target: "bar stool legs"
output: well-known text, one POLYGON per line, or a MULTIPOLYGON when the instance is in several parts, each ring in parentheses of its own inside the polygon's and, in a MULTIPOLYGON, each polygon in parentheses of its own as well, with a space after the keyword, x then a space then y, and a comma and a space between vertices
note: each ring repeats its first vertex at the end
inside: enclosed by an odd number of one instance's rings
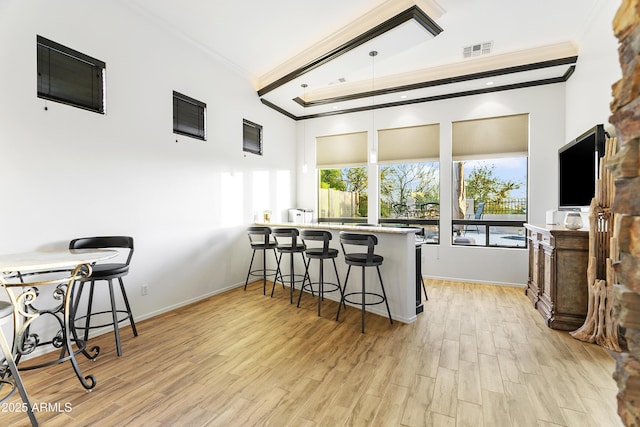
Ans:
POLYGON ((345 281, 342 300, 336 316, 336 321, 338 321, 342 306, 346 308, 345 301, 354 304, 361 304, 361 332, 365 333, 365 315, 366 311, 365 309, 367 305, 374 305, 384 302, 386 307, 390 323, 393 324, 392 316, 390 310, 379 267, 376 266, 377 273, 379 278, 382 292, 382 295, 366 291, 365 268, 366 267, 362 266, 362 279, 360 292, 355 292, 347 293, 347 287, 351 266, 349 264, 345 281), (366 295, 378 297, 380 301, 366 302, 366 295), (359 293, 360 301, 350 301, 348 297, 359 293))
POLYGON ((338 273, 335 259, 338 255, 338 250, 334 248, 329 248, 329 243, 332 238, 331 232, 324 230, 303 230, 301 234, 302 239, 306 246, 305 251, 305 255, 308 259, 305 270, 305 276, 298 300, 297 306, 300 307, 301 295, 306 288, 314 295, 314 285, 317 285, 318 297, 318 317, 321 313, 321 302, 323 301, 325 292, 329 292, 340 291, 341 303, 343 303, 343 292, 338 273), (332 259, 337 283, 326 283, 324 279, 324 260, 332 259), (309 267, 311 264, 311 259, 319 259, 319 282, 312 282, 309 273, 309 267), (325 285, 329 285, 329 289, 325 290, 325 285), (308 278, 308 283, 304 280, 308 278))
POLYGON ((346 302, 356 305, 361 305, 361 332, 364 333, 365 329, 365 307, 368 305, 373 305, 385 303, 390 323, 393 324, 392 316, 390 310, 379 266, 383 263, 383 257, 374 253, 374 248, 378 242, 377 237, 371 234, 367 234, 340 232, 340 241, 348 268, 344 288, 342 294, 342 300, 336 316, 336 321, 338 321, 342 305, 346 302), (366 291, 365 267, 372 267, 375 266, 380 283, 382 294, 366 291), (361 290, 358 292, 347 292, 348 281, 350 272, 352 266, 362 267, 362 275, 361 290), (366 247, 366 252, 359 252, 347 251, 346 248, 352 246, 366 247), (371 297, 367 302, 367 296, 376 298, 373 301, 371 297), (357 300, 349 300, 352 295, 357 300))
POLYGON ((303 284, 298 298, 297 307, 300 307, 301 296, 304 290, 308 289, 315 297, 315 293, 313 287, 314 284, 318 285, 318 305, 317 312, 319 317, 321 314, 321 303, 324 299, 324 292, 330 292, 339 291, 341 296, 341 304, 345 304, 343 300, 343 291, 340 282, 336 264, 335 262, 335 258, 318 258, 320 263, 319 266, 319 282, 311 282, 309 271, 309 267, 311 263, 311 258, 306 266, 305 277, 308 281, 303 280, 303 284), (333 263, 336 279, 338 283, 325 283, 324 278, 324 259, 331 259, 333 263), (325 285, 331 285, 331 288, 327 291, 325 291, 325 285))
MULTIPOLYGON (((89 282, 89 295, 86 316, 74 317, 76 322, 80 321, 84 318, 85 322, 84 326, 75 325, 75 329, 83 330, 83 338, 85 343, 88 342, 89 334, 89 329, 95 329, 113 325, 117 355, 122 356, 121 342, 118 324, 128 319, 134 336, 138 336, 138 333, 124 286, 122 278, 118 277, 122 297, 125 305, 125 309, 118 309, 115 298, 113 283, 113 279, 107 279, 110 299, 110 310, 106 310, 98 312, 93 312, 93 301, 95 281, 89 282), (91 325, 91 319, 92 315, 98 315, 111 313, 111 323, 106 323, 98 325, 91 325), (125 315, 119 319, 117 314, 125 315)), ((82 283, 76 296, 74 314, 77 309, 81 298, 85 283, 82 283)), ((88 354, 85 349, 83 352, 88 358, 95 359, 95 357, 88 354)))
MULTIPOLYGON (((273 250, 274 256, 277 262, 276 243, 271 241, 271 229, 268 227, 255 226, 257 227, 248 227, 247 232, 251 247, 253 251, 244 287, 245 292, 251 276, 257 276, 261 274, 263 282, 263 295, 266 295, 266 286, 267 272, 268 270, 266 266, 266 250, 273 250), (256 252, 258 250, 262 251, 263 262, 262 269, 258 269, 252 270, 256 252)), ((278 280, 279 268, 275 270, 274 281, 278 280)))
MULTIPOLYGON (((277 259, 278 270, 282 285, 284 286, 284 278, 289 276, 290 294, 290 303, 293 304, 293 294, 295 289, 296 277, 294 263, 294 255, 295 251, 291 251, 293 252, 289 252, 289 274, 283 274, 281 267, 281 260, 284 253, 282 251, 277 259)), ((307 262, 304 256, 303 252, 297 252, 300 253, 306 270, 307 266, 307 262)), ((277 281, 277 276, 275 281, 274 279, 271 293, 271 297, 273 297, 276 283, 277 281)), ((302 283, 303 285, 307 277, 306 271, 302 278, 302 283)))

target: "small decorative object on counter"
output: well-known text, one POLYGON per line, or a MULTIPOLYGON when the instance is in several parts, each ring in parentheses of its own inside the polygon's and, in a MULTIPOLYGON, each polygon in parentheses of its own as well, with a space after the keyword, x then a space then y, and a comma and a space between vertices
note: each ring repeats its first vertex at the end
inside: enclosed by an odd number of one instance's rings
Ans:
POLYGON ((269 210, 265 210, 263 213, 264 223, 270 223, 271 217, 272 212, 269 210))
POLYGON ((568 229, 575 230, 582 228, 583 224, 581 214, 578 212, 568 212, 565 218, 564 226, 568 229))

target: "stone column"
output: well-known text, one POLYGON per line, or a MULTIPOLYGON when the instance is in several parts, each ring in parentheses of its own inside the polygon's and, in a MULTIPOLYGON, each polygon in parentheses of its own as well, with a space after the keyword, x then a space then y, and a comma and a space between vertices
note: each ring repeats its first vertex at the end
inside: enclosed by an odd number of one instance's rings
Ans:
POLYGON ((640 0, 623 0, 613 22, 614 32, 620 43, 619 56, 623 77, 612 86, 614 99, 611 105, 612 114, 609 120, 615 128, 620 150, 608 165, 615 177, 615 193, 613 211, 615 216, 613 238, 617 240, 618 252, 617 259, 614 266, 617 278, 614 295, 614 315, 623 330, 627 345, 622 353, 616 354, 616 369, 614 376, 618 384, 618 411, 626 426, 640 426, 640 161, 639 157, 640 121, 640 0))

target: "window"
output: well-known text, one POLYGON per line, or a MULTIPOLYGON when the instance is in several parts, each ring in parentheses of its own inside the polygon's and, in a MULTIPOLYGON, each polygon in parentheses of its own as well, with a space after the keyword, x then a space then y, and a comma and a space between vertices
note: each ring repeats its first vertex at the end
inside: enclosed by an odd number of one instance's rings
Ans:
POLYGON ((358 132, 357 133, 343 134, 318 137, 316 141, 316 165, 319 171, 318 215, 319 221, 338 222, 355 222, 352 220, 368 218, 368 178, 367 157, 367 132, 358 132), (341 221, 331 221, 339 218, 341 221))
POLYGON ((379 161, 380 165, 380 213, 381 223, 389 222, 405 224, 424 228, 427 243, 439 244, 439 223, 440 215, 439 192, 439 124, 419 126, 379 130, 378 135, 379 161))
POLYGON ((245 119, 243 119, 243 151, 255 154, 261 155, 263 154, 262 133, 262 126, 245 119))
POLYGON ((527 218, 527 183, 528 115, 524 114, 460 122, 453 123, 453 159, 452 196, 454 203, 452 216, 453 245, 467 245, 501 247, 527 247, 523 225, 527 218))
POLYGON ((350 167, 319 169, 320 177, 320 183, 318 209, 318 217, 325 221, 333 219, 345 219, 349 220, 368 217, 368 195, 367 191, 368 183, 368 169, 365 165, 364 166, 350 167))
POLYGON ((428 243, 439 243, 439 221, 440 215, 439 192, 439 162, 415 162, 401 163, 380 165, 380 219, 393 219, 393 222, 400 222, 424 228, 428 243))
POLYGON ((105 63, 40 36, 37 36, 37 97, 74 106, 103 114, 105 110, 105 63))
POLYGON ((206 140, 206 104, 189 97, 173 90, 173 129, 174 133, 191 137, 202 140, 206 140))

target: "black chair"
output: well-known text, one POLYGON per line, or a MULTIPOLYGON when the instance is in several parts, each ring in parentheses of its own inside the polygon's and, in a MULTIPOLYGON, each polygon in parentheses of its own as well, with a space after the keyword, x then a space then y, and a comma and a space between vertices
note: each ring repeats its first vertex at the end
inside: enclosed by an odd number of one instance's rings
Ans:
POLYGON ((122 278, 128 274, 130 263, 134 250, 134 238, 127 236, 105 236, 100 237, 77 238, 70 242, 69 249, 119 249, 126 252, 126 261, 122 263, 99 263, 93 266, 91 276, 79 283, 73 311, 75 330, 84 330, 84 342, 88 341, 89 330, 113 325, 118 357, 122 354, 118 323, 129 320, 134 336, 138 335, 134 320, 122 278), (93 312, 93 306, 94 286, 96 281, 104 281, 108 282, 111 309, 103 311, 93 312), (78 317, 78 309, 85 282, 90 282, 87 310, 85 315, 78 317), (125 308, 120 310, 116 304, 113 283, 114 278, 118 280, 121 293, 125 308), (98 315, 111 313, 111 321, 98 325, 91 325, 92 316, 98 315), (84 319, 84 324, 77 325, 84 319))
POLYGON ((421 212, 423 217, 426 218, 431 219, 435 219, 439 218, 439 212, 440 208, 439 203, 435 202, 428 202, 421 205, 421 212))
POLYGON ((264 226, 252 226, 247 228, 247 233, 252 250, 252 255, 247 276, 244 287, 245 292, 251 276, 262 277, 263 281, 263 295, 266 295, 266 284, 267 276, 273 275, 275 283, 279 273, 279 269, 267 269, 266 258, 266 252, 272 249, 276 263, 278 259, 276 252, 277 242, 271 239, 272 231, 270 227, 264 226), (262 257, 263 259, 262 268, 252 270, 256 251, 262 251, 262 257))
MULTIPOLYGON (((305 271, 307 263, 304 256, 305 244, 299 240, 299 231, 295 228, 275 228, 272 231, 276 244, 277 251, 280 253, 277 259, 277 271, 279 271, 279 276, 284 287, 284 277, 289 278, 290 292, 290 303, 293 303, 293 293, 295 289, 295 283, 303 281, 306 275, 300 274, 296 275, 294 265, 294 254, 299 253, 305 266, 305 271), (281 261, 284 253, 289 253, 289 274, 282 274, 282 270, 281 261)), ((272 286, 271 297, 273 297, 276 281, 274 281, 272 286)))
MULTIPOLYGON (((20 375, 12 352, 5 338, 4 334, 0 329, 0 348, 4 357, 0 366, 0 391, 6 386, 10 388, 0 399, 0 404, 12 396, 17 389, 24 405, 20 407, 20 410, 26 412, 30 420, 32 426, 39 426, 38 422, 33 410, 33 406, 24 386, 20 375)), ((0 319, 4 319, 13 315, 14 308, 11 303, 4 301, 0 301, 0 319)))
POLYGON ((307 289, 315 296, 314 285, 317 285, 318 301, 318 317, 321 313, 321 302, 324 297, 324 293, 337 291, 340 292, 342 304, 342 288, 340 282, 335 259, 338 255, 338 250, 329 247, 329 241, 333 239, 331 232, 323 230, 302 230, 301 237, 306 247, 305 251, 305 255, 308 259, 305 271, 305 278, 298 299, 297 307, 299 307, 303 291, 307 289), (324 261, 330 259, 332 260, 336 277, 337 283, 325 282, 324 277, 324 261), (311 264, 311 259, 319 259, 319 282, 312 282, 309 275, 309 268, 311 264), (314 247, 313 244, 308 242, 323 242, 321 246, 316 243, 314 247), (329 285, 329 289, 324 288, 329 285))
POLYGON ((376 235, 344 232, 340 232, 340 241, 343 252, 348 268, 344 286, 341 304, 338 309, 336 320, 339 320, 340 310, 345 301, 352 304, 361 305, 361 329, 363 334, 365 329, 365 307, 368 305, 373 305, 385 303, 391 325, 393 323, 379 267, 383 262, 383 257, 374 253, 374 248, 378 242, 376 235), (375 293, 366 291, 365 268, 375 266, 379 277, 382 294, 375 293), (347 288, 350 271, 352 266, 362 267, 362 282, 360 291, 348 293, 347 288), (365 253, 348 251, 346 247, 364 246, 368 247, 365 253), (350 300, 349 297, 358 295, 360 300, 350 300), (367 296, 375 297, 373 301, 367 301, 367 296))
POLYGON ((407 217, 408 213, 408 209, 406 204, 402 203, 394 203, 396 204, 392 204, 392 209, 394 212, 396 218, 407 217))

